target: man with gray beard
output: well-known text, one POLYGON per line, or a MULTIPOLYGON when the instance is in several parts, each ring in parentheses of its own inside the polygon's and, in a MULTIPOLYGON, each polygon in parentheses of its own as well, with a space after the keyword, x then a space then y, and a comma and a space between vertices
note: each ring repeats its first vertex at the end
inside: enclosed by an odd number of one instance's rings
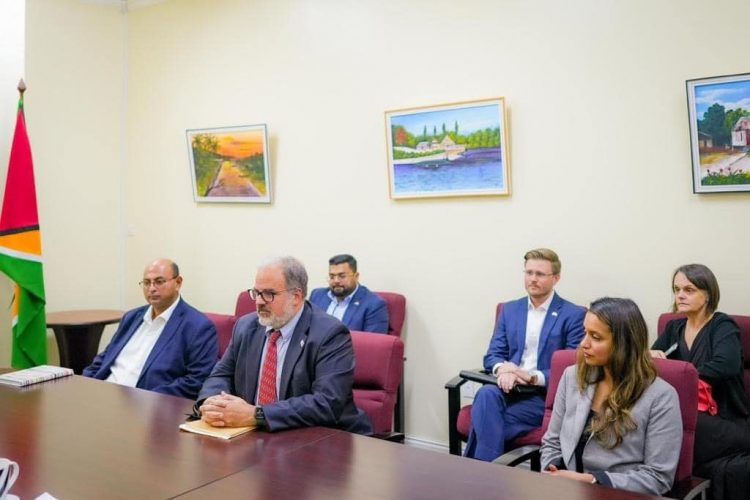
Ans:
POLYGON ((354 356, 349 331, 340 321, 316 308, 306 301, 308 277, 304 266, 293 257, 280 257, 264 262, 257 270, 254 287, 248 291, 257 304, 257 312, 242 316, 235 325, 230 344, 201 389, 195 406, 204 422, 217 427, 235 427, 253 425, 271 431, 310 426, 327 426, 362 434, 371 434, 371 425, 368 417, 354 405, 352 389, 354 368, 354 356))

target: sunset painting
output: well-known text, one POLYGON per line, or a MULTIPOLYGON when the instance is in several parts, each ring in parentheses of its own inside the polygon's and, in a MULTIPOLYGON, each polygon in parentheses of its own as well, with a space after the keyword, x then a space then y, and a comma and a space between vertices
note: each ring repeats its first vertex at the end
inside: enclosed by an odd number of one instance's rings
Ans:
POLYGON ((386 112, 386 134, 389 170, 390 194, 393 199, 458 196, 510 195, 509 162, 505 105, 504 98, 491 99, 396 110, 386 112))
POLYGON ((187 137, 195 201, 200 202, 233 202, 270 203, 270 179, 268 161, 267 133, 265 124, 249 126, 187 130, 187 137))

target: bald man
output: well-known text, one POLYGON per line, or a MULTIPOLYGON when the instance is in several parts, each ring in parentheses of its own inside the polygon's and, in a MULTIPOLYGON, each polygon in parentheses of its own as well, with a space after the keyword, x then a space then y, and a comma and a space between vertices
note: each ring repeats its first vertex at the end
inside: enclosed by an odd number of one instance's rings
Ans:
POLYGON ((159 259, 146 266, 140 285, 148 304, 125 313, 110 343, 83 372, 83 375, 124 385, 194 399, 218 358, 218 340, 214 325, 206 316, 182 300, 179 293, 183 279, 180 275, 178 265, 167 259, 159 259))

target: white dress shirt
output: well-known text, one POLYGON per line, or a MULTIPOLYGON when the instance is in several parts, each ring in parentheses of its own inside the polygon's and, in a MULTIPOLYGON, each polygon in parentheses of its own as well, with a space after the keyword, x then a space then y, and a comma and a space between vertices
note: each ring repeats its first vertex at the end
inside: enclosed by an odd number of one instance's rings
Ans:
POLYGON ((340 321, 343 321, 343 317, 359 287, 358 283, 356 287, 346 298, 340 299, 334 295, 330 290, 326 293, 331 301, 326 311, 326 313, 333 316, 340 321))
MULTIPOLYGON (((545 378, 543 372, 537 369, 539 343, 544 322, 551 303, 554 296, 554 291, 543 304, 535 308, 530 298, 528 298, 528 307, 525 338, 525 344, 519 368, 524 370, 537 377, 535 385, 542 386, 546 385, 545 378)), ((497 363, 493 368, 492 372, 496 375, 498 368, 504 363, 497 363)))
POLYGON ((173 304, 158 316, 152 319, 152 305, 146 311, 141 324, 122 350, 110 368, 110 374, 106 380, 130 387, 135 387, 148 357, 167 323, 181 299, 178 297, 173 304))

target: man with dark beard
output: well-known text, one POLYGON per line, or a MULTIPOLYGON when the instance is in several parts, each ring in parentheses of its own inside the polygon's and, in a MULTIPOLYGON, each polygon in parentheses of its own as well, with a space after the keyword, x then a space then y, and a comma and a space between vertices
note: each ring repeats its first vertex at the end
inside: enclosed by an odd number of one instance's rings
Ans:
POLYGON ((243 316, 236 323, 230 344, 201 389, 196 407, 205 422, 216 427, 235 427, 253 425, 272 431, 309 426, 327 426, 363 434, 371 434, 371 425, 368 417, 354 406, 352 389, 354 368, 354 356, 349 331, 341 322, 305 301, 308 277, 304 266, 291 256, 268 260, 258 268, 254 287, 248 291, 257 304, 257 312, 243 316))
POLYGON ((329 259, 329 272, 328 276, 329 288, 319 288, 312 291, 309 301, 343 322, 350 330, 380 333, 387 333, 389 319, 387 305, 383 299, 358 282, 357 261, 353 256, 346 254, 340 254, 329 259))

